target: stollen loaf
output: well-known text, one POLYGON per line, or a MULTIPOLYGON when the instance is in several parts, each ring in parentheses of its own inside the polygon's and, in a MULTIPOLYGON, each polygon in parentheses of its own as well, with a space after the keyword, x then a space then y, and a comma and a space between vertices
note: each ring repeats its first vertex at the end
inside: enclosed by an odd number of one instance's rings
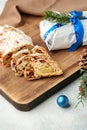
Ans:
POLYGON ((31 37, 27 36, 23 31, 14 27, 7 25, 3 25, 5 26, 0 26, 0 61, 1 61, 3 65, 9 66, 10 64, 11 58, 13 54, 14 53, 22 49, 28 49, 26 48, 31 49, 33 48, 33 43, 31 37))
MULTIPOLYGON (((52 51, 50 50, 68 49, 66 48, 73 50, 77 49, 77 46, 83 45, 87 45, 87 11, 82 11, 84 12, 79 11, 82 13, 76 12, 83 15, 81 16, 82 18, 83 19, 79 20, 78 16, 73 16, 72 19, 73 17, 75 21, 76 19, 75 24, 73 20, 73 22, 66 23, 68 24, 61 25, 61 23, 57 23, 50 21, 46 20, 42 20, 40 23, 40 35, 42 39, 46 44, 48 48, 48 50, 52 51), (81 37, 81 35, 82 36, 82 40, 81 37), (72 48, 70 47, 73 46, 72 48), (82 35, 83 34, 83 37, 82 35), (73 48, 75 49, 72 49, 73 48)), ((61 12, 57 12, 55 13, 59 13, 61 12)))

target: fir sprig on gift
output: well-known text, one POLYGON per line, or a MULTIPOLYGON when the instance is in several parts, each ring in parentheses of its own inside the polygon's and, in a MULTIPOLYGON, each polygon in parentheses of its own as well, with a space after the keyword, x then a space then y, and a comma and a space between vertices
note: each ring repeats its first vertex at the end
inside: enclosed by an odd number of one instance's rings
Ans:
POLYGON ((44 17, 46 19, 49 21, 53 22, 57 22, 63 24, 69 23, 70 22, 69 18, 70 20, 71 16, 69 13, 58 13, 51 11, 46 11, 44 17))
MULTIPOLYGON (((65 13, 61 12, 56 12, 50 11, 46 11, 44 15, 44 18, 48 20, 48 21, 55 22, 63 24, 66 24, 70 22, 70 18, 74 17, 73 16, 72 13, 67 13, 63 12, 65 13)), ((77 15, 79 19, 84 19, 86 17, 80 16, 77 15)), ((74 12, 77 13, 77 11, 74 12)), ((73 12, 72 10, 71 12, 73 12)))

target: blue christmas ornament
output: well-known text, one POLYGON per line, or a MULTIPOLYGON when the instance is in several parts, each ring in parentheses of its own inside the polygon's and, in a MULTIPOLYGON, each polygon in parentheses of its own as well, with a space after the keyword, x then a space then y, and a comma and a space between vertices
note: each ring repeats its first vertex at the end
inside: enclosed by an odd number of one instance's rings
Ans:
POLYGON ((64 95, 60 95, 57 99, 57 103, 60 107, 65 108, 70 106, 68 97, 64 95))

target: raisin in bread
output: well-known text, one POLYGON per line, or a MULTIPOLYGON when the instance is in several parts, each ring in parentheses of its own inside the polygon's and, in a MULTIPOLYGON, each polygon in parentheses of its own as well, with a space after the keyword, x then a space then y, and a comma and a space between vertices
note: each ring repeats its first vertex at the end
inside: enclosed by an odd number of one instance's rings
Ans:
POLYGON ((33 44, 32 39, 28 36, 22 31, 18 29, 8 25, 3 25, 5 26, 0 26, 0 61, 1 61, 3 65, 9 66, 10 64, 11 58, 13 54, 14 53, 23 48, 27 48, 27 47, 31 49, 33 48, 33 44))

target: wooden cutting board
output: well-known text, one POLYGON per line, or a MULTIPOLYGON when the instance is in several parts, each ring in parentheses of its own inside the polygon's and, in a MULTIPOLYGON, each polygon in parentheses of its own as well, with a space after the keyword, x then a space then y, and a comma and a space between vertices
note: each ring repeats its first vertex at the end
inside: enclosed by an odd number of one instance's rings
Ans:
MULTIPOLYGON (((56 92, 72 81, 80 75, 79 71, 78 60, 83 48, 87 48, 87 47, 80 47, 80 48, 73 52, 67 52, 67 50, 62 50, 58 51, 48 52, 52 57, 52 58, 60 64, 63 70, 64 74, 60 76, 53 77, 40 79, 41 80, 28 81, 23 77, 15 77, 14 72, 12 72, 11 68, 6 68, 2 65, 0 63, 0 91, 1 95, 2 95, 18 109, 24 111, 30 110, 56 92)), ((28 35, 32 37, 34 44, 40 45, 46 48, 47 49, 46 45, 45 44, 41 39, 39 33, 40 35, 39 28, 39 23, 42 19, 42 17, 40 17, 26 16, 26 22, 23 27, 22 25, 20 28, 21 29, 28 35)))

